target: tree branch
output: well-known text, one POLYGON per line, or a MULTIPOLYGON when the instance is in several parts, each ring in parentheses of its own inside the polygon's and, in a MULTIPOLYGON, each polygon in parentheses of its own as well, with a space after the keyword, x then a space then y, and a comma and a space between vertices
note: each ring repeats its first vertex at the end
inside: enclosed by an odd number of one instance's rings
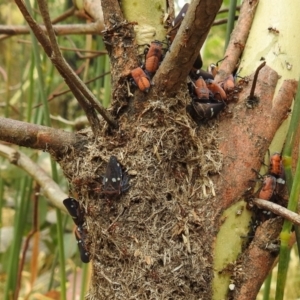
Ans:
MULTIPOLYGON (((282 85, 275 99, 273 98, 278 79, 278 74, 266 65, 259 73, 255 94, 259 99, 257 105, 252 110, 246 107, 247 98, 250 94, 251 84, 244 88, 239 97, 240 101, 230 107, 231 118, 224 116, 221 120, 219 129, 220 135, 219 149, 224 156, 223 160, 222 181, 218 176, 213 179, 215 184, 219 188, 218 196, 220 200, 220 208, 225 209, 240 199, 249 186, 249 180, 255 179, 256 175, 251 168, 259 170, 265 154, 273 138, 275 133, 288 113, 297 89, 297 82, 294 80, 285 80, 282 85)), ((249 77, 253 80, 253 74, 249 77)))
POLYGON ((52 24, 56 24, 62 21, 63 21, 69 17, 73 15, 76 10, 77 9, 73 6, 72 6, 60 15, 54 19, 52 20, 52 24))
MULTIPOLYGON (((100 104, 96 98, 76 74, 70 67, 62 56, 57 53, 54 55, 51 43, 38 24, 34 21, 21 0, 16 0, 17 5, 37 38, 43 47, 47 55, 51 60, 59 72, 65 80, 67 84, 74 94, 76 98, 85 112, 88 118, 94 133, 97 136, 100 132, 100 125, 99 120, 95 111, 93 110, 95 109, 100 113, 110 126, 117 128, 117 123, 112 117, 100 104)), ((49 25, 49 16, 44 18, 47 22, 46 27, 48 25, 49 31, 52 26, 51 21, 49 25)), ((43 11, 43 13, 46 13, 47 7, 43 11)), ((51 31, 53 36, 54 35, 53 29, 51 31)), ((53 43, 53 37, 51 39, 53 43)))
POLYGON ((35 163, 27 156, 19 151, 16 150, 4 145, 0 144, 0 155, 9 160, 13 164, 24 170, 26 172, 40 185, 43 190, 43 193, 46 198, 49 199, 50 203, 61 210, 66 211, 66 210, 62 202, 62 200, 68 197, 68 195, 61 191, 60 187, 50 178, 46 172, 35 163))
POLYGON ((252 200, 253 204, 254 204, 260 208, 260 209, 264 209, 272 212, 277 215, 282 217, 292 222, 293 224, 300 225, 300 216, 296 213, 289 210, 282 206, 272 202, 261 199, 256 198, 252 200))
MULTIPOLYGON (((84 83, 80 81, 78 76, 68 64, 63 57, 58 45, 54 30, 53 29, 49 13, 47 2, 43 1, 38 1, 39 8, 45 24, 52 48, 54 53, 52 54, 50 58, 60 73, 65 79, 66 82, 71 89, 76 99, 80 99, 80 103, 86 114, 92 129, 95 135, 98 136, 100 133, 100 122, 96 113, 92 107, 85 102, 84 94, 86 91, 89 95, 89 91, 84 83), (79 83, 79 87, 75 82, 79 83), (81 87, 83 88, 79 88, 81 82, 81 87)), ((98 105, 97 101, 98 100, 94 101, 96 105, 98 105)), ((92 104, 94 104, 93 102, 89 101, 92 104)), ((94 97, 92 94, 92 98, 94 97)))
POLYGON ((0 117, 0 140, 15 144, 21 146, 52 152, 56 155, 60 154, 74 144, 84 142, 84 138, 80 136, 73 133, 68 132, 61 130, 48 127, 19 121, 0 117))
POLYGON ((101 1, 101 6, 103 11, 103 15, 104 23, 105 27, 108 28, 116 24, 115 21, 119 22, 117 23, 121 23, 124 21, 124 17, 122 12, 118 1, 116 0, 112 0, 108 1, 101 1), (111 19, 112 15, 113 16, 118 19, 117 20, 111 19))
MULTIPOLYGON (((133 24, 125 20, 118 1, 116 0, 109 1, 101 1, 105 28, 103 32, 103 39, 109 54, 111 67, 112 93, 112 100, 123 101, 128 98, 127 90, 125 80, 126 82, 131 70, 139 65, 137 47, 135 46, 133 41, 135 36, 133 29, 133 24)), ((116 111, 122 104, 112 102, 112 105, 116 105, 116 111)))
POLYGON ((47 30, 48 36, 50 40, 51 45, 54 52, 54 54, 57 58, 58 60, 62 60, 63 58, 58 45, 56 37, 51 21, 49 13, 48 8, 47 2, 39 0, 38 1, 38 5, 43 19, 47 30))
POLYGON ((174 95, 179 88, 181 83, 185 81, 205 40, 222 3, 221 0, 216 1, 202 0, 195 0, 190 5, 187 14, 182 23, 170 49, 153 79, 154 85, 152 89, 154 94, 174 95))
MULTIPOLYGON (((53 27, 54 31, 57 36, 69 35, 88 34, 96 34, 100 35, 102 30, 104 29, 103 24, 104 23, 96 22, 91 22, 93 23, 81 24, 67 24, 53 25, 53 27)), ((20 35, 29 34, 30 32, 30 27, 21 25, 0 25, 0 34, 4 34, 12 36, 13 35, 20 35)), ((46 32, 46 27, 43 25, 39 25, 41 29, 45 34, 46 32)))
MULTIPOLYGON (((89 0, 83 2, 83 7, 78 7, 79 10, 83 10, 85 15, 88 14, 88 19, 93 18, 94 22, 86 24, 71 24, 55 25, 53 26, 56 36, 60 35, 81 34, 97 34, 99 35, 104 28, 103 20, 103 16, 101 4, 101 0, 97 1, 89 0)), ((24 34, 30 34, 30 29, 28 26, 0 25, 0 34, 4 34, 8 36, 3 37, 6 38, 13 35, 24 34)), ((52 25, 57 23, 73 15, 76 10, 74 6, 67 10, 61 15, 52 20, 51 21, 52 25)), ((40 25, 40 26, 46 34, 46 29, 44 25, 40 25)))
POLYGON ((215 79, 218 83, 228 77, 228 75, 233 73, 236 68, 238 64, 248 37, 251 28, 255 13, 257 5, 259 0, 254 0, 252 1, 243 1, 240 11, 240 14, 235 28, 231 34, 231 37, 227 48, 224 57, 227 57, 222 62, 219 68, 217 76, 216 75, 215 79))
POLYGON ((282 219, 277 218, 266 221, 256 229, 255 236, 248 249, 243 253, 242 258, 243 263, 239 267, 242 271, 242 275, 241 282, 239 282, 236 290, 234 299, 239 300, 250 300, 255 299, 263 282, 273 265, 277 255, 272 255, 271 251, 268 249, 271 244, 277 241, 282 225, 282 219))

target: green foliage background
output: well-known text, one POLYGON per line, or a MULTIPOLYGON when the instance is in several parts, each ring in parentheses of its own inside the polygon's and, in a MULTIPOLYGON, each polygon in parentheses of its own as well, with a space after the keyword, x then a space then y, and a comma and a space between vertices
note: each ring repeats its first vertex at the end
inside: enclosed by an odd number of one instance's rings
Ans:
MULTIPOLYGON (((87 124, 82 110, 70 92, 64 94, 49 101, 43 101, 51 95, 68 89, 62 79, 53 67, 41 48, 34 44, 31 35, 15 35, 0 39, 0 115, 8 118, 46 125, 49 119, 52 127, 73 131, 80 129, 87 124)), ((78 253, 75 239, 72 233, 73 223, 69 217, 64 215, 61 220, 54 208, 50 206, 41 194, 38 201, 39 205, 38 214, 40 235, 39 240, 40 249, 39 264, 34 266, 30 265, 32 244, 29 251, 22 277, 22 288, 19 295, 23 298, 27 293, 44 293, 53 289, 61 292, 61 299, 65 299, 66 295, 62 287, 69 281, 70 287, 75 289, 76 276, 80 276, 84 286, 87 282, 87 266, 81 271, 82 266, 78 253), (58 258, 59 248, 64 249, 66 262, 62 266, 66 271, 65 275, 58 270, 61 263, 58 258), (38 273, 31 289, 26 288, 32 271, 38 273), (63 246, 60 241, 57 228, 63 228, 63 246)), ((32 225, 34 182, 25 173, 1 158, 0 179, 0 224, 1 228, 0 243, 0 294, 5 299, 10 296, 16 285, 17 273, 23 238, 31 231, 32 225), (4 234, 5 230, 10 228, 15 231, 9 235, 4 234)), ((59 46, 74 49, 62 51, 68 62, 79 74, 84 81, 90 80, 110 70, 108 56, 103 55, 87 59, 78 56, 74 48, 89 50, 105 50, 104 45, 100 36, 73 35, 68 37, 62 36, 58 37, 59 46)), ((223 58, 227 25, 213 26, 201 52, 205 68, 223 58)), ((0 24, 11 25, 25 25, 24 20, 14 3, 0 0, 0 24)), ((110 75, 91 82, 88 86, 104 106, 108 106, 110 94, 110 75)), ((51 174, 53 174, 53 165, 48 154, 41 151, 21 148, 22 151, 51 174)), ((61 14, 72 5, 69 1, 49 1, 53 18, 61 14)), ((57 173, 54 177, 64 191, 68 193, 69 187, 59 167, 55 166, 57 173)), ((74 16, 62 22, 64 24, 76 24, 87 22, 74 16)), ((218 19, 227 18, 228 12, 218 14, 218 19)), ((228 8, 231 1, 225 0, 222 8, 228 8)), ((34 17, 42 23, 40 16, 34 12, 34 17)), ((299 279, 299 271, 292 275, 299 279)), ((82 289, 81 299, 83 299, 84 289, 82 289)), ((90 53, 81 53, 85 55, 90 53)))

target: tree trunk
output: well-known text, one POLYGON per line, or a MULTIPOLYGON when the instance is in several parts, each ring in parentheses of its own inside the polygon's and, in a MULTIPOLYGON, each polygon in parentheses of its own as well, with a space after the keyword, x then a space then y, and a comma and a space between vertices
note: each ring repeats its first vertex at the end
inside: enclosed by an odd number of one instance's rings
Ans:
MULTIPOLYGON (((128 94, 126 82, 131 70, 139 66, 138 51, 134 46, 132 23, 124 23, 118 1, 103 1, 103 12, 106 29, 104 34, 112 64, 112 113, 120 126, 116 130, 105 124, 97 136, 89 128, 77 133, 67 148, 50 151, 66 175, 84 210, 87 232, 86 244, 93 266, 92 282, 87 299, 229 299, 254 299, 275 258, 264 246, 279 235, 281 219, 269 220, 260 228, 251 244, 243 242, 242 235, 247 235, 251 215, 246 209, 246 204, 240 200, 256 175, 251 169, 258 170, 275 133, 286 117, 295 93, 297 84, 293 77, 280 76, 269 65, 268 55, 272 54, 272 49, 252 49, 258 56, 254 58, 248 54, 249 48, 238 37, 247 38, 251 21, 241 18, 233 34, 227 52, 228 57, 223 62, 219 75, 220 80, 233 71, 235 64, 244 48, 245 55, 242 59, 243 72, 250 80, 234 103, 230 103, 217 119, 213 119, 198 126, 185 110, 191 99, 185 80, 206 37, 222 1, 193 1, 189 10, 193 12, 186 18, 170 50, 153 79, 154 85, 148 95, 136 89, 133 98, 128 94), (103 179, 110 156, 116 156, 122 167, 124 173, 128 174, 130 188, 111 200, 103 189, 103 179), (251 110, 246 106, 252 85, 255 70, 262 55, 267 59, 267 65, 260 71, 255 91, 258 101, 251 110), (234 284, 234 289, 229 291, 229 283, 234 284), (250 56, 251 68, 246 62, 250 56), (252 267, 260 265, 260 269, 252 267)), ((254 14, 258 1, 244 1, 240 14, 254 14)), ((272 40, 286 37, 286 28, 281 30, 278 36, 264 26, 264 34, 272 40)), ((299 76, 299 68, 291 59, 296 56, 291 55, 282 67, 288 69, 288 64, 293 66, 293 72, 299 76)), ((265 12, 259 11, 255 23, 265 19, 265 12)), ((264 0, 261 5, 265 8, 264 0)))
MULTIPOLYGON (((92 161, 97 161, 100 167, 86 165, 85 170, 97 169, 98 175, 104 174, 106 164, 100 163, 108 160, 110 155, 116 155, 123 166, 132 175, 130 181, 131 189, 115 202, 98 201, 92 191, 81 193, 87 208, 87 223, 92 232, 89 237, 89 249, 93 249, 94 269, 93 285, 88 299, 126 298, 193 299, 222 299, 226 297, 234 299, 255 299, 261 284, 271 268, 275 258, 274 254, 265 249, 265 245, 274 241, 280 232, 281 219, 271 220, 264 224, 264 231, 257 229, 257 235, 250 246, 240 237, 247 234, 251 216, 244 202, 237 202, 250 185, 249 181, 257 176, 251 169, 258 169, 277 129, 286 117, 296 90, 296 81, 280 79, 280 90, 272 104, 279 77, 268 65, 260 72, 255 94, 259 99, 258 105, 250 110, 245 104, 250 91, 256 66, 244 71, 250 80, 248 86, 244 86, 237 102, 230 104, 218 120, 212 120, 198 127, 186 112, 186 106, 191 102, 185 83, 176 87, 177 93, 175 98, 163 97, 174 89, 173 79, 179 67, 168 69, 166 60, 173 54, 173 65, 180 64, 172 50, 165 59, 154 79, 155 85, 148 97, 137 91, 133 100, 129 101, 130 109, 119 117, 120 130, 112 135, 102 134, 97 151, 93 149, 85 155, 92 161), (223 232, 221 227, 234 226, 238 230, 223 232), (229 283, 234 283, 234 291, 229 291, 229 283), (275 231, 265 233, 270 227, 275 231), (222 212, 231 206, 231 211, 222 212), (229 247, 224 246, 224 237, 229 247), (226 271, 231 264, 232 271, 226 271), (255 269, 250 266, 261 266, 255 269)), ((247 39, 248 32, 243 32, 243 19, 240 19, 240 28, 236 29, 229 47, 238 48, 233 37, 240 30, 247 39)), ((258 2, 244 3, 244 12, 254 14, 258 2)), ((231 52, 219 74, 226 71, 226 63, 231 61, 231 52)), ((185 32, 178 32, 179 36, 184 36, 185 32)), ((182 40, 175 45, 181 45, 179 52, 182 47, 182 40)))

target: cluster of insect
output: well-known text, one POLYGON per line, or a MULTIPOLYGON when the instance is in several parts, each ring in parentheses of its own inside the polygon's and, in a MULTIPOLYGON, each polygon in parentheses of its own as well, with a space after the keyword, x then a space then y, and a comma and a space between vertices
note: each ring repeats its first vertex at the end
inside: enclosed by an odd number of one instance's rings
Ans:
MULTIPOLYGON (((188 83, 188 87, 191 97, 191 103, 187 107, 187 111, 196 122, 197 123, 210 119, 218 115, 226 106, 226 102, 235 98, 237 93, 241 90, 241 86, 236 86, 234 76, 230 75, 222 82, 216 82, 214 79, 218 71, 218 63, 225 59, 223 59, 215 64, 211 64, 207 71, 202 70, 203 63, 200 53, 196 59, 187 79, 188 83)), ((172 43, 187 12, 189 5, 190 4, 186 3, 172 23, 167 35, 167 49, 162 48, 164 43, 156 40, 150 43, 145 50, 145 61, 143 65, 132 70, 131 72, 131 76, 136 86, 143 92, 148 92, 151 86, 151 80, 160 66, 160 64, 164 57, 163 51, 168 49, 172 43)))
POLYGON ((136 86, 143 92, 148 92, 151 86, 151 79, 154 75, 158 69, 163 57, 163 43, 159 41, 154 41, 144 50, 145 56, 145 62, 143 66, 142 67, 138 67, 132 70, 131 72, 131 76, 136 86))
MULTIPOLYGON (((285 179, 285 174, 282 159, 282 155, 278 152, 276 152, 271 155, 270 160, 270 164, 267 172, 264 176, 259 175, 259 178, 262 183, 260 189, 256 192, 254 196, 260 199, 273 202, 282 206, 286 206, 285 195, 286 190, 285 179)), ((259 209, 251 204, 251 198, 250 198, 247 206, 250 210, 254 211, 254 217, 251 226, 254 233, 258 225, 274 216, 271 212, 259 209)))
MULTIPOLYGON (((227 58, 226 57, 215 64, 211 64, 206 72, 202 69, 203 63, 200 53, 195 61, 187 79, 187 85, 191 98, 191 103, 187 105, 187 111, 197 124, 217 116, 226 106, 227 102, 237 99, 237 95, 242 89, 241 85, 236 85, 234 75, 229 75, 223 82, 216 82, 215 77, 218 72, 218 63, 227 58)), ((143 92, 148 93, 151 87, 151 81, 158 69, 164 57, 164 51, 168 51, 188 10, 189 4, 185 4, 171 24, 171 28, 168 30, 166 43, 156 40, 151 42, 146 48, 144 52, 145 56, 145 60, 143 65, 132 70, 131 73, 132 82, 143 92)), ((102 187, 100 193, 109 201, 117 200, 120 196, 130 188, 128 175, 122 169, 120 164, 115 156, 111 156, 107 164, 105 176, 103 176, 102 187)), ((262 185, 258 192, 258 198, 276 202, 279 191, 285 184, 281 153, 274 153, 271 157, 269 170, 267 174, 261 177, 262 185)), ((83 263, 87 263, 92 259, 86 243, 87 229, 85 219, 84 210, 78 201, 70 197, 62 201, 71 216, 76 226, 75 231, 75 237, 77 241, 81 259, 83 263)))
POLYGON ((199 71, 194 72, 194 70, 190 73, 188 86, 191 97, 191 103, 187 107, 188 112, 194 120, 198 123, 205 121, 217 116, 225 107, 227 102, 235 98, 237 93, 241 90, 241 86, 235 86, 235 77, 231 74, 222 82, 216 82, 213 77, 217 74, 218 62, 216 65, 212 64, 209 68, 209 72, 206 72, 200 69, 199 71), (196 78, 194 74, 198 75, 196 78))
MULTIPOLYGON (((107 165, 105 174, 103 177, 101 194, 109 201, 117 200, 120 196, 130 188, 128 175, 122 169, 120 164, 115 156, 111 156, 109 160, 107 165)), ((76 226, 75 231, 75 238, 76 238, 81 259, 83 263, 88 263, 90 260, 90 254, 87 248, 86 240, 87 232, 87 228, 84 215, 84 209, 80 205, 78 201, 70 197, 63 200, 64 205, 71 216, 76 226)))

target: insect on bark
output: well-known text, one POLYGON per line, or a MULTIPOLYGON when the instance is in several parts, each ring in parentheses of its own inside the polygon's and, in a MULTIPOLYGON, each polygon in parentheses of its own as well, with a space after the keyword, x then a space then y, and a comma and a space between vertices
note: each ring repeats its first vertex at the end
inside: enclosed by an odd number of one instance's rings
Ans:
POLYGON ((195 92, 197 96, 197 98, 201 100, 202 99, 208 100, 209 99, 209 95, 210 91, 207 87, 205 82, 203 78, 200 76, 195 82, 195 92))
POLYGON ((103 192, 107 197, 111 199, 121 195, 121 193, 124 192, 129 189, 129 182, 128 184, 129 179, 127 175, 128 174, 123 173, 122 168, 117 159, 115 156, 111 156, 110 158, 107 166, 105 175, 103 179, 103 192))
POLYGON ((192 105, 187 105, 187 110, 190 114, 193 119, 198 123, 202 121, 206 121, 212 118, 217 116, 224 108, 226 103, 222 102, 217 102, 213 103, 207 102, 201 102, 193 100, 192 101, 192 105))
POLYGON ((276 178, 273 176, 269 175, 265 175, 263 178, 263 184, 259 192, 258 197, 258 198, 269 201, 270 200, 274 194, 276 186, 276 178))
POLYGON ((83 212, 80 208, 79 202, 73 198, 71 197, 64 199, 63 202, 64 206, 65 206, 72 218, 74 222, 77 226, 82 226, 84 222, 83 217, 83 212))
POLYGON ((80 207, 80 205, 78 201, 73 198, 70 197, 63 200, 63 203, 71 216, 75 224, 77 225, 75 229, 75 238, 76 238, 80 254, 81 259, 83 263, 87 263, 90 261, 90 257, 89 252, 88 252, 86 247, 85 240, 87 232, 84 228, 84 215, 83 211, 80 207))
POLYGON ((163 56, 162 49, 162 43, 159 41, 153 41, 149 47, 145 49, 145 55, 146 53, 145 62, 145 69, 148 73, 152 74, 156 72, 158 68, 163 56))
POLYGON ((75 230, 75 237, 77 241, 78 248, 80 253, 80 257, 83 263, 89 263, 90 259, 90 254, 87 249, 86 246, 85 242, 86 234, 85 230, 80 226, 77 226, 75 230))
POLYGON ((142 68, 138 67, 131 71, 131 75, 135 84, 136 84, 141 91, 147 93, 149 90, 151 85, 150 82, 149 78, 142 68))
POLYGON ((283 165, 281 153, 276 152, 274 153, 273 153, 270 159, 269 173, 277 178, 277 182, 281 184, 285 184, 285 173, 283 165))
POLYGON ((175 37, 182 22, 187 12, 189 5, 187 2, 182 8, 174 20, 173 20, 171 25, 172 25, 171 29, 168 30, 167 36, 171 44, 175 38, 175 37))

